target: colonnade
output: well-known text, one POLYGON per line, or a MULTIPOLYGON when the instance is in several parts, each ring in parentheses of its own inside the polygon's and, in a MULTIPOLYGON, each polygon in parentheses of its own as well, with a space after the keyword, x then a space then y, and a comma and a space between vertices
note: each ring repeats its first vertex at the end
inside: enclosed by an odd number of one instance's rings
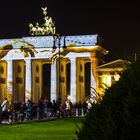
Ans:
MULTIPOLYGON (((88 94, 85 94, 85 82, 89 79, 86 79, 85 70, 84 65, 85 67, 85 63, 90 63, 89 54, 90 53, 85 53, 85 55, 82 54, 77 56, 72 54, 70 54, 65 58, 60 59, 60 73, 58 70, 58 64, 56 60, 52 65, 49 59, 33 59, 13 60, 9 60, 5 61, 5 60, 0 61, 0 79, 4 79, 5 80, 0 80, 0 99, 2 100, 6 97, 13 101, 19 101, 21 102, 30 99, 36 102, 42 97, 43 93, 43 87, 45 83, 43 83, 43 78, 45 78, 42 73, 43 69, 43 65, 51 64, 50 67, 50 80, 47 82, 50 82, 50 96, 49 96, 51 100, 57 100, 59 95, 63 102, 65 100, 67 96, 70 96, 72 102, 75 103, 80 101, 83 102, 85 97, 88 94), (60 90, 61 94, 59 94, 58 88, 62 88, 60 90), (60 75, 60 82, 58 79, 59 73, 60 75), (69 66, 67 69, 67 64, 69 64, 69 66)), ((90 83, 89 88, 95 84, 95 80, 94 79, 91 71, 90 69, 90 75, 91 75, 89 83, 90 83)), ((90 68, 91 69, 91 65, 90 68)))

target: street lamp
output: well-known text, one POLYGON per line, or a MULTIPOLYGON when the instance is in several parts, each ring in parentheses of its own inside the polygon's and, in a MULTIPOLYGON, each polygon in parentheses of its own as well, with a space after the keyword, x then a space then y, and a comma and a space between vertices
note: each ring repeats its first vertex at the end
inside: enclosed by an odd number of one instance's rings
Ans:
POLYGON ((64 49, 66 48, 66 36, 61 37, 61 36, 57 34, 56 36, 53 36, 53 40, 54 38, 53 42, 54 40, 53 49, 56 50, 57 46, 59 50, 58 51, 58 99, 60 103, 61 100, 61 57, 60 59, 61 53, 61 46, 63 50, 64 49), (63 44, 63 48, 62 46, 63 44))

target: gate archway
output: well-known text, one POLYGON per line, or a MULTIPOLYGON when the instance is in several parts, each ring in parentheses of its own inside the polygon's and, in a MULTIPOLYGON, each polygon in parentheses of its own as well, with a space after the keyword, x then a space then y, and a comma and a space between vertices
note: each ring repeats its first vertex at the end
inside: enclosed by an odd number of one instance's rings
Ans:
POLYGON ((43 64, 42 69, 42 97, 48 99, 52 98, 51 97, 51 64, 43 64))

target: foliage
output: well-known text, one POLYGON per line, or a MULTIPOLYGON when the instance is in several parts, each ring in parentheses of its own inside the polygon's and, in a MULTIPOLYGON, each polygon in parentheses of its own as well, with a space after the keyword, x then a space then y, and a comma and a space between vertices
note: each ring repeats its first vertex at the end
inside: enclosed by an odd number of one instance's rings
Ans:
POLYGON ((124 72, 120 73, 121 77, 119 81, 115 83, 112 87, 106 89, 105 94, 100 102, 93 106, 91 111, 86 117, 81 128, 78 128, 76 132, 79 140, 132 140, 139 140, 140 138, 140 62, 135 62, 127 65, 127 69, 124 72))

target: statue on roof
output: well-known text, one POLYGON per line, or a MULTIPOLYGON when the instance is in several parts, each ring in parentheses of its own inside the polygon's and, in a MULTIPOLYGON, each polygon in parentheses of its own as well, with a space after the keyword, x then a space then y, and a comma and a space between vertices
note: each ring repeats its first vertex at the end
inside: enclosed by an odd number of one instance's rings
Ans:
POLYGON ((35 26, 31 23, 29 25, 30 31, 28 32, 32 35, 50 35, 55 34, 56 29, 53 20, 52 22, 52 18, 47 15, 47 7, 44 8, 42 7, 44 18, 44 23, 41 25, 39 25, 38 21, 35 26))
POLYGON ((42 6, 43 13, 45 16, 46 18, 47 12, 47 5, 44 9, 42 6))

